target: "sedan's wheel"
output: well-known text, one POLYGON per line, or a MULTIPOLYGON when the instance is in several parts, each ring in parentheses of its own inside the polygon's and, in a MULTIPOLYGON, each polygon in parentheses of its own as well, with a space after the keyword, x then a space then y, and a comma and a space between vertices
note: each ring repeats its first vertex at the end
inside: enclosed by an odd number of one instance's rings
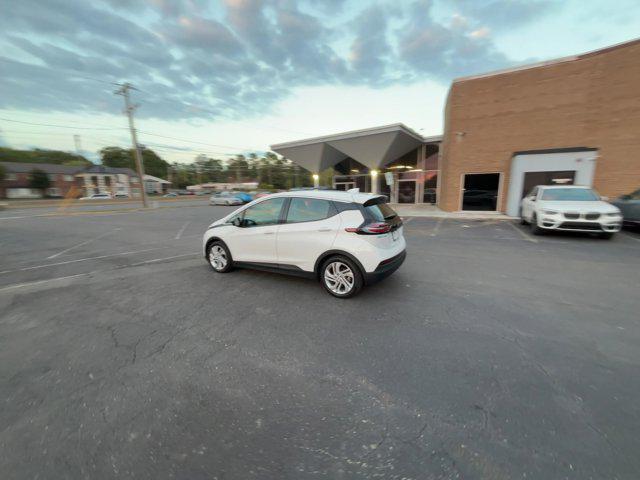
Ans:
POLYGON ((546 232, 540 227, 539 228, 537 217, 535 213, 533 213, 531 219, 531 224, 530 222, 531 230, 532 234, 537 235, 542 235, 546 232))
POLYGON ((348 259, 344 257, 331 257, 324 265, 321 274, 321 278, 323 285, 328 292, 337 297, 342 298, 347 298, 353 296, 362 288, 363 282, 362 275, 359 269, 348 259))
POLYGON ((232 269, 232 260, 229 252, 224 243, 217 241, 210 243, 207 256, 210 265, 217 273, 225 273, 232 269))

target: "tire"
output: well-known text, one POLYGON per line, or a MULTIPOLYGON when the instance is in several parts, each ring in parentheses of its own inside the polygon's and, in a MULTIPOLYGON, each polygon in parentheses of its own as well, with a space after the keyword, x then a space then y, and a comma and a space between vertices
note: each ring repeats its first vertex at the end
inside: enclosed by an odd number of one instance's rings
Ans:
POLYGON ((534 235, 542 235, 545 233, 543 229, 538 226, 538 223, 536 213, 532 214, 530 226, 531 226, 531 233, 534 235))
POLYGON ((207 250, 207 260, 211 268, 218 273, 227 273, 233 269, 233 261, 230 253, 226 245, 221 241, 217 240, 209 243, 207 250))
POLYGON ((598 236, 599 238, 609 240, 614 236, 614 232, 602 232, 598 234, 598 236))
POLYGON ((527 222, 524 216, 521 207, 520 212, 520 224, 522 225, 526 225, 527 223, 527 222))
POLYGON ((362 288, 364 284, 363 274, 358 266, 352 261, 346 257, 338 255, 331 257, 324 262, 320 272, 320 281, 327 292, 338 298, 349 298, 355 296, 362 288), (338 276, 337 280, 332 280, 331 276, 335 277, 338 276))

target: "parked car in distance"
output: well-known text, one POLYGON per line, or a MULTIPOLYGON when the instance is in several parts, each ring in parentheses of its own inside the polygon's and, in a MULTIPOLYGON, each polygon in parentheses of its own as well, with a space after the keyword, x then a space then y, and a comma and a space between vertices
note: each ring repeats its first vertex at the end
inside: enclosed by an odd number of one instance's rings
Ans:
POLYGON ((119 199, 117 198, 124 199, 128 199, 129 197, 129 195, 125 193, 116 193, 114 196, 114 198, 119 199))
POLYGON ((234 267, 252 268, 286 273, 318 279, 330 294, 340 298, 350 297, 358 293, 363 286, 379 280, 391 274, 400 267, 406 256, 406 247, 401 218, 387 205, 385 196, 341 191, 294 191, 277 193, 254 201, 210 225, 203 238, 203 254, 215 272, 226 273, 234 267))
POLYGON ((640 188, 630 194, 623 195, 612 201, 611 203, 621 210, 623 218, 623 225, 630 226, 640 227, 640 188))
POLYGON ((245 203, 242 199, 237 196, 234 192, 223 191, 218 193, 211 196, 209 202, 210 205, 241 205, 245 203))
POLYGON ((272 192, 258 192, 254 194, 253 198, 254 200, 257 199, 265 197, 272 194, 270 193, 272 192))
POLYGON ((535 186, 521 201, 521 223, 530 224, 532 233, 537 235, 554 230, 596 233, 603 238, 610 238, 621 229, 622 215, 618 208, 605 201, 592 189, 584 186, 545 186, 535 186))
POLYGON ((105 200, 112 199, 112 198, 111 194, 107 193, 95 193, 88 196, 82 197, 78 199, 81 200, 105 200))
POLYGON ((177 195, 185 196, 194 195, 196 194, 192 191, 186 190, 181 190, 177 192, 179 194, 177 195))
POLYGON ((170 192, 163 195, 163 198, 173 198, 178 197, 178 194, 174 192, 170 192))
POLYGON ((232 191, 234 192, 229 192, 231 193, 242 200, 245 203, 251 202, 253 200, 253 196, 248 193, 244 192, 240 192, 232 191))

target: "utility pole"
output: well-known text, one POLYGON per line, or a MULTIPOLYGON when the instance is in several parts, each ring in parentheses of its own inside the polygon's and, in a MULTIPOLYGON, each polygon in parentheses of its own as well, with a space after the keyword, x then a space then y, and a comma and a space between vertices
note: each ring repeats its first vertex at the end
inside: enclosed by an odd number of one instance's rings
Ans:
POLYGON ((73 135, 75 146, 76 151, 77 155, 81 155, 82 150, 81 143, 81 139, 80 135, 76 134, 74 135, 73 135))
POLYGON ((125 105, 125 109, 124 113, 127 115, 132 141, 135 156, 136 168, 139 179, 143 205, 146 209, 148 206, 144 181, 144 172, 143 161, 137 139, 136 129, 134 124, 133 113, 137 107, 137 105, 132 105, 130 101, 130 96, 129 91, 135 88, 127 82, 118 86, 121 87, 113 93, 124 96, 125 105))

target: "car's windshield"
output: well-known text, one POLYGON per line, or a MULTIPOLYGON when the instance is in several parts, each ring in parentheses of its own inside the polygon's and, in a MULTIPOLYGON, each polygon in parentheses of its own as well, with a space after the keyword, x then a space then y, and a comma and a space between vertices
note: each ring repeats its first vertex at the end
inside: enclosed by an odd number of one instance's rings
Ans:
POLYGON ((595 201, 600 200, 598 196, 593 190, 585 188, 556 188, 552 189, 547 189, 543 190, 541 200, 558 201, 595 201))

